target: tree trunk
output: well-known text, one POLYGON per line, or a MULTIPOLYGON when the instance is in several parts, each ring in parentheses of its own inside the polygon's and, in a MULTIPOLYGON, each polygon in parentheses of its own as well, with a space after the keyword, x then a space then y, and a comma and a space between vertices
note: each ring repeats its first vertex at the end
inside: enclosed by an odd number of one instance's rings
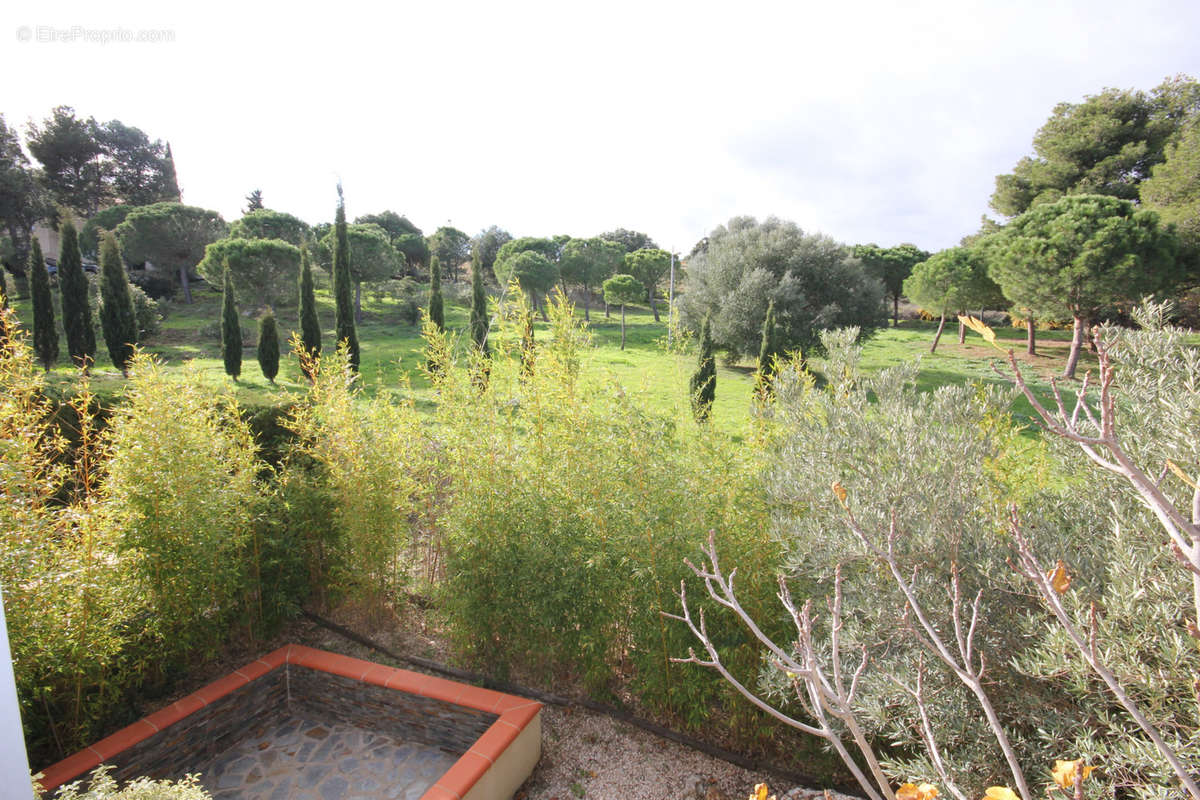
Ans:
POLYGON ((1088 321, 1084 318, 1076 315, 1074 318, 1072 342, 1068 358, 1062 377, 1065 379, 1073 379, 1074 377, 1080 353, 1083 344, 1084 332, 1088 321))
POLYGON ((605 318, 610 318, 610 306, 608 302, 606 300, 605 305, 605 318))
POLYGON ((14 290, 10 295, 9 299, 30 297, 29 278, 27 268, 31 249, 32 231, 19 223, 10 222, 8 226, 9 237, 13 247, 16 268, 23 270, 23 274, 19 277, 13 271, 14 283, 14 290))
POLYGON ((899 295, 893 295, 893 327, 898 327, 898 303, 899 295))
POLYGON ((544 302, 543 303, 535 291, 531 291, 535 310, 538 311, 544 322, 548 322, 549 321, 544 302))
POLYGON ((652 295, 650 298, 650 306, 653 313, 654 319, 656 323, 661 322, 659 313, 657 309, 655 298, 652 295))
POLYGON ((961 346, 965 344, 965 339, 966 327, 964 323, 961 318, 962 314, 958 316, 960 316, 958 327, 958 342, 961 346))
POLYGON ((1027 354, 1031 356, 1036 356, 1036 323, 1033 317, 1029 317, 1027 320, 1027 354))
POLYGON ((585 285, 582 290, 582 297, 583 309, 585 313, 585 321, 590 322, 588 303, 589 293, 590 295, 589 287, 585 285))
POLYGON ((356 324, 362 324, 363 319, 361 305, 361 282, 355 282, 355 320, 356 324))
POLYGON ((625 306, 623 303, 621 306, 621 340, 620 349, 623 351, 625 344, 625 306))
POLYGON ((935 352, 944 329, 946 318, 945 312, 943 311, 935 337, 930 349, 931 354, 935 352))
POLYGON ((185 303, 190 305, 193 301, 191 292, 187 267, 182 267, 179 272, 181 285, 184 295, 185 303))

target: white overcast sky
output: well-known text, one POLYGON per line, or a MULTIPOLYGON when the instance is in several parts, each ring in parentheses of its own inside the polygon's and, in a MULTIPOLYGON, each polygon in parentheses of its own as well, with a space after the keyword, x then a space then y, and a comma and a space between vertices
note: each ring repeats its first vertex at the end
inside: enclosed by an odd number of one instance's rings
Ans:
POLYGON ((665 247, 686 252, 698 238, 733 215, 781 216, 845 242, 914 243, 931 250, 949 246, 978 227, 997 173, 1009 172, 1058 101, 1076 101, 1107 86, 1149 89, 1176 72, 1200 77, 1200 0, 972 0, 672 3, 651 0, 356 3, 348 0, 315 4, 56 2, 8 1, 0 12, 0 68, 5 76, 0 112, 20 129, 61 103, 100 120, 118 118, 172 144, 185 201, 236 218, 250 189, 261 188, 267 205, 315 222, 332 219, 337 179, 343 180, 350 217, 389 208, 407 215, 427 233, 448 222, 472 234, 494 223, 517 235, 591 235, 619 226, 646 231, 665 247), (108 29, 171 31, 171 43, 43 41, 51 27, 80 38, 108 29))

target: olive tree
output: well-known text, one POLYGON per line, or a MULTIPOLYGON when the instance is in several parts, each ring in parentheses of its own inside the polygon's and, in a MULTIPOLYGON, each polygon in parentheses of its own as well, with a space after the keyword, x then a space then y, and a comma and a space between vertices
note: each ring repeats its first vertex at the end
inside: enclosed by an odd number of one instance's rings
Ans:
POLYGON ((774 299, 781 346, 785 349, 820 350, 820 330, 854 325, 866 332, 885 323, 884 288, 843 245, 824 235, 804 233, 797 225, 773 217, 761 222, 751 217, 736 217, 709 234, 706 247, 696 253, 687 264, 688 284, 680 306, 686 325, 696 329, 704 318, 710 315, 714 342, 734 357, 757 352, 761 337, 761 327, 769 302, 774 299))

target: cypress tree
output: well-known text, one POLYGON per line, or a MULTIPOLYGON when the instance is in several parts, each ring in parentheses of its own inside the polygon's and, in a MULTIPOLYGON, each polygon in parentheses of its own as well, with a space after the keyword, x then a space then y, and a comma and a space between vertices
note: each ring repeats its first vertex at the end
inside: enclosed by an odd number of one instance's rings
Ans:
POLYGON ((301 343, 304 351, 310 359, 319 357, 321 350, 321 330, 316 307, 314 284, 308 249, 306 245, 301 251, 301 258, 299 319, 301 330, 301 343))
POLYGON ((162 172, 162 184, 161 199, 165 202, 181 202, 182 200, 172 153, 170 143, 167 142, 162 172))
POLYGON ((428 314, 430 321, 436 325, 439 331, 445 331, 444 308, 441 286, 440 271, 440 260, 435 256, 431 259, 430 292, 428 314))
POLYGON ((100 313, 103 336, 112 363, 127 376, 129 364, 133 357, 138 331, 131 290, 116 238, 111 232, 105 232, 101 239, 99 253, 101 305, 100 313))
POLYGON ((482 259, 477 247, 471 262, 472 296, 472 302, 469 325, 471 338, 479 352, 486 357, 490 355, 487 339, 488 335, 488 322, 487 297, 484 285, 482 259))
POLYGON ((33 312, 33 344, 38 360, 48 372, 57 360, 59 351, 58 335, 55 323, 52 295, 49 284, 49 278, 39 241, 33 237, 27 272, 29 279, 33 312))
POLYGON ((697 421, 703 423, 708 421, 715 396, 716 368, 710 321, 706 316, 702 326, 700 347, 697 370, 693 375, 690 382, 691 398, 694 415, 697 421))
POLYGON ((69 216, 65 215, 60 225, 61 247, 58 268, 58 278, 64 327, 66 335, 68 351, 71 360, 86 373, 95 359, 96 345, 88 294, 88 280, 83 270, 76 228, 69 216))
POLYGON ((222 317, 222 355, 226 372, 236 382, 240 374, 243 351, 240 324, 229 265, 227 261, 224 267, 222 317))
POLYGON ((257 352, 257 358, 263 375, 273 384, 279 371, 280 347, 276 322, 273 312, 269 309, 260 319, 257 352))
POLYGON ((756 382, 761 390, 768 390, 769 384, 777 369, 776 360, 780 353, 775 317, 774 299, 769 302, 762 329, 762 336, 756 378, 756 382))
POLYGON ((338 183, 338 203, 335 220, 335 238, 333 260, 333 273, 335 300, 335 317, 336 341, 339 347, 344 340, 347 346, 349 362, 352 369, 358 371, 360 360, 359 345, 356 331, 352 290, 353 285, 349 261, 350 257, 342 186, 338 183))

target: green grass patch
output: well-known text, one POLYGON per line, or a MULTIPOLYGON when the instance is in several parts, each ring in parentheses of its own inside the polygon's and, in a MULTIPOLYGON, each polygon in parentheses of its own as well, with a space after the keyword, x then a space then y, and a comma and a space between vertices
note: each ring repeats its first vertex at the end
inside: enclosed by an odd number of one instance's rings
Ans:
MULTIPOLYGON (((689 417, 688 381, 696 366, 694 354, 667 351, 665 322, 656 322, 648 309, 626 307, 626 347, 620 350, 621 326, 619 309, 606 318, 602 308, 591 311, 589 328, 594 346, 585 360, 585 380, 600 382, 639 396, 651 410, 680 419, 689 417)), ((899 326, 882 329, 864 343, 862 367, 872 371, 919 359, 918 389, 930 392, 940 386, 973 383, 1010 385, 993 367, 1007 374, 1003 354, 969 332, 965 344, 958 344, 955 325, 949 323, 935 354, 928 353, 937 325, 931 322, 903 321, 899 326)), ((404 323, 400 305, 389 299, 377 300, 363 293, 363 320, 359 326, 362 382, 368 396, 410 394, 421 409, 432 405, 429 383, 420 368, 425 359, 418 327, 404 323)), ((188 361, 205 383, 227 384, 220 353, 220 294, 204 285, 196 291, 194 304, 168 303, 161 333, 147 341, 144 348, 168 364, 168 372, 188 361)), ((256 317, 243 313, 244 359, 236 394, 246 405, 263 405, 297 398, 308 388, 294 358, 284 355, 275 386, 262 377, 255 356, 256 317)), ((1025 355, 1025 330, 998 325, 997 338, 1004 348, 1012 347, 1039 397, 1050 400, 1049 379, 1062 372, 1070 342, 1070 330, 1038 331, 1038 356, 1025 355)), ((754 360, 719 364, 713 420, 717 428, 740 439, 751 419, 754 360)), ((102 397, 120 394, 125 379, 109 364, 101 343, 91 387, 102 397)), ((333 301, 328 291, 318 290, 317 299, 326 349, 333 344, 333 301)), ((68 394, 79 378, 63 357, 50 376, 50 387, 68 394)), ((446 327, 461 332, 459 347, 465 346, 468 307, 446 304, 446 327)), ((297 309, 275 309, 282 343, 298 328, 297 309)), ((33 317, 28 299, 13 303, 24 325, 33 317)), ((1031 418, 1033 409, 1020 397, 1013 408, 1018 417, 1031 418)), ((1095 358, 1085 351, 1080 362, 1079 375, 1094 367, 1095 358)), ((539 319, 534 323, 537 338, 548 337, 548 326, 539 319)))

